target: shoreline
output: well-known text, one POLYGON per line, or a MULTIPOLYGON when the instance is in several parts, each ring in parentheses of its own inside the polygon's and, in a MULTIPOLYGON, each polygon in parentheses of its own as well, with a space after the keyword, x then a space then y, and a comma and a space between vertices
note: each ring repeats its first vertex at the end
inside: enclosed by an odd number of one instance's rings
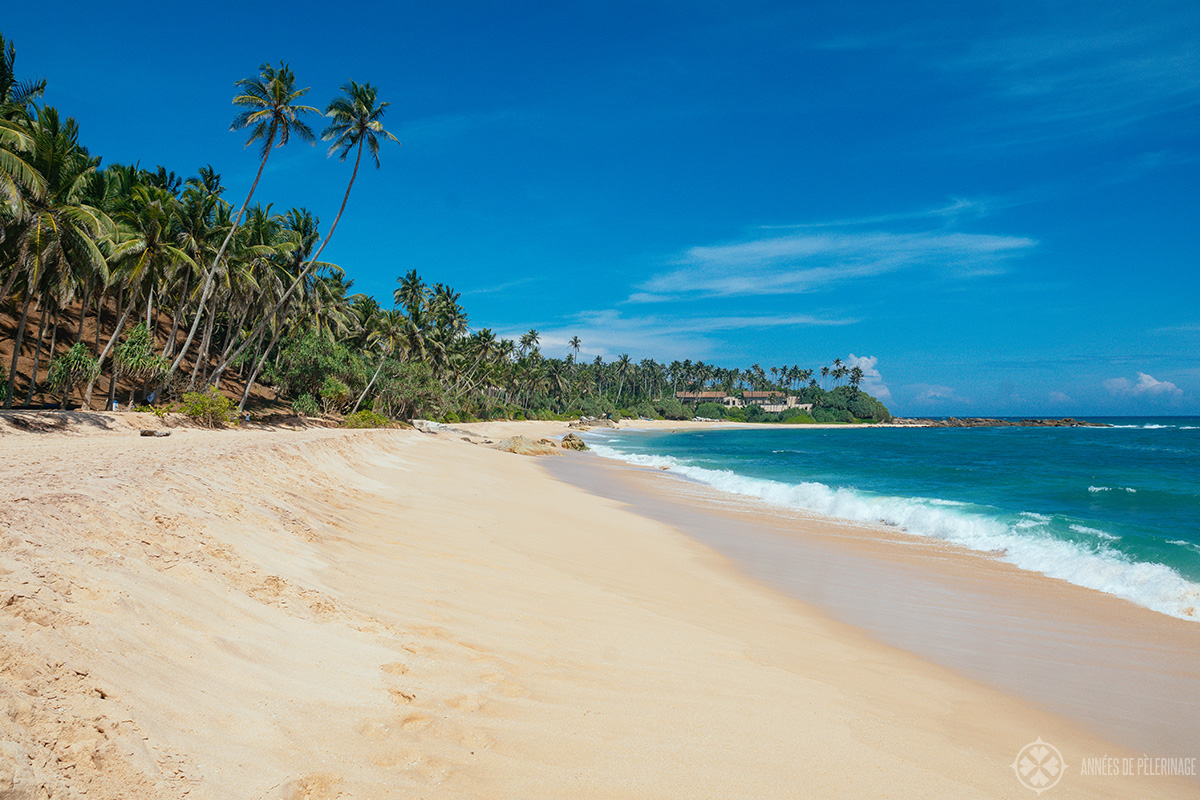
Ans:
POLYGON ((1200 626, 1108 594, 1020 568, 977 551, 880 526, 840 520, 727 493, 657 469, 640 467, 597 456, 591 459, 546 463, 549 474, 628 505, 635 512, 669 524, 722 553, 750 576, 882 641, 1069 717, 1124 745, 1161 754, 1200 753, 1200 626))
MULTIPOLYGON (((395 797, 789 797, 803 791, 830 797, 1011 797, 1025 794, 1010 767, 1019 749, 1039 737, 1061 748, 1072 770, 1054 792, 1061 797, 1186 797, 1196 789, 1187 778, 1079 775, 1079 758, 1141 755, 1052 713, 883 643, 749 577, 722 555, 669 526, 545 474, 548 462, 467 444, 457 432, 307 430, 214 432, 182 428, 169 438, 141 438, 131 429, 73 435, 19 434, 0 437, 10 468, 0 490, 4 534, 0 538, 0 702, 0 736, 17 780, 102 797, 390 798, 395 797)), ((566 432, 560 423, 509 423, 470 434, 566 432)))

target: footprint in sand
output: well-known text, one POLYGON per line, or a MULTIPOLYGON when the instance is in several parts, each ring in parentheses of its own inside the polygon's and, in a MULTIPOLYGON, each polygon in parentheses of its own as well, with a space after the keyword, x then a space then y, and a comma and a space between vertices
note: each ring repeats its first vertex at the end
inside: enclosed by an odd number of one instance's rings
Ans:
POLYGON ((489 684, 495 685, 504 696, 512 698, 521 698, 531 696, 528 690, 499 673, 485 673, 480 675, 480 679, 489 684))
POLYGON ((401 723, 401 727, 406 730, 419 730, 424 728, 432 722, 432 718, 426 715, 420 714, 411 714, 404 718, 401 723))
POLYGON ((401 705, 405 705, 411 703, 415 698, 414 694, 393 688, 388 689, 390 699, 395 703, 401 705))
POLYGON ((478 695, 470 694, 461 694, 448 698, 445 702, 446 706, 459 711, 470 712, 480 711, 487 703, 487 700, 478 695))

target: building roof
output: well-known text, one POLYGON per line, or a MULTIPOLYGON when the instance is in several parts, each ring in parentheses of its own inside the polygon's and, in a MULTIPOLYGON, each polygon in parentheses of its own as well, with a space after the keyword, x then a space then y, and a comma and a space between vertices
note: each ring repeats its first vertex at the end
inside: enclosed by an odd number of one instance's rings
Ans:
POLYGON ((700 392, 676 392, 676 397, 681 399, 685 398, 690 399, 697 399, 701 398, 706 399, 718 399, 726 397, 726 393, 721 391, 702 391, 700 392))
POLYGON ((741 394, 743 398, 765 398, 784 397, 785 393, 778 391, 745 391, 741 394))

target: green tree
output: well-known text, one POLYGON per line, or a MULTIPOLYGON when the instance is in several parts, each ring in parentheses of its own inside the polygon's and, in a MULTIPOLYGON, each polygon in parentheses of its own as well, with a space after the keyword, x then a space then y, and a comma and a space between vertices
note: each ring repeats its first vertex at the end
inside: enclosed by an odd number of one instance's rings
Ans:
POLYGON ((233 104, 245 109, 233 119, 231 130, 251 129, 245 146, 260 142, 261 161, 249 191, 225 238, 217 252, 207 273, 193 322, 177 357, 169 369, 172 374, 179 368, 194 338, 204 313, 205 305, 213 289, 214 277, 220 261, 231 241, 254 194, 272 149, 286 145, 293 134, 308 142, 315 140, 313 132, 301 118, 304 114, 319 113, 316 108, 296 103, 310 88, 296 89, 294 75, 286 63, 281 63, 277 69, 266 62, 259 67, 259 76, 238 81, 235 85, 243 90, 233 100, 233 104))

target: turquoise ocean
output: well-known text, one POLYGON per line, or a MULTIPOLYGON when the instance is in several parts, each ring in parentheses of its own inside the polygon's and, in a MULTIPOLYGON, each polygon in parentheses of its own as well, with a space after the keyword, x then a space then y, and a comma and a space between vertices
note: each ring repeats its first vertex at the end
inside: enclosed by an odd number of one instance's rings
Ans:
POLYGON ((684 431, 596 431, 588 435, 596 454, 644 466, 665 467, 678 476, 738 495, 856 522, 878 522, 994 555, 1017 566, 1109 593, 1172 616, 1200 621, 1200 418, 1089 418, 1112 428, 883 428, 840 430, 719 427, 684 431))

